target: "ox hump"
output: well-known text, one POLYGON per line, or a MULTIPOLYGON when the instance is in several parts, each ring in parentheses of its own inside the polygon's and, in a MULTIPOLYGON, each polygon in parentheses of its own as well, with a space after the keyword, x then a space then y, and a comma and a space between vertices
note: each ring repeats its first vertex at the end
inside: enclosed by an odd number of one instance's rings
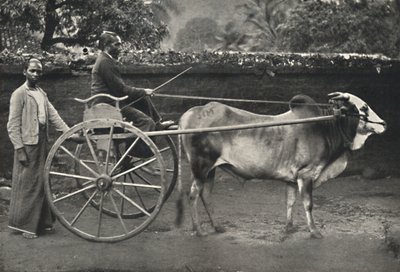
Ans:
POLYGON ((320 106, 315 105, 315 100, 310 97, 306 95, 295 95, 289 102, 289 106, 290 110, 296 114, 298 116, 303 118, 308 117, 320 116, 321 115, 321 111, 319 107, 320 106))
POLYGON ((205 105, 197 106, 190 109, 181 116, 179 124, 181 128, 190 128, 207 127, 211 126, 214 122, 219 120, 224 119, 227 106, 221 103, 217 102, 210 102, 205 105))

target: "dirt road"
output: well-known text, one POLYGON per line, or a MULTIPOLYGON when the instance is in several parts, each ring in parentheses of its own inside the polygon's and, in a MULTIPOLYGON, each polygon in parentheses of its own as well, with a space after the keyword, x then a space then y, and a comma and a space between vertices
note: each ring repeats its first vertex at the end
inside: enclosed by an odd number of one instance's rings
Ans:
POLYGON ((34 240, 27 240, 18 235, 11 233, 7 228, 6 213, 3 209, 0 219, 0 246, 0 271, 188 271, 306 271, 400 271, 399 247, 396 229, 400 224, 400 179, 388 177, 383 179, 370 180, 355 176, 339 178, 324 185, 315 191, 315 201, 314 216, 317 224, 325 238, 318 240, 310 239, 308 234, 301 202, 297 202, 295 212, 295 223, 298 227, 297 231, 289 236, 282 234, 285 218, 285 184, 275 181, 249 181, 244 184, 224 173, 218 172, 217 183, 214 190, 213 198, 216 204, 216 215, 228 232, 221 234, 213 234, 201 239, 192 235, 188 209, 183 227, 179 230, 174 227, 176 193, 171 196, 156 219, 146 231, 128 240, 113 244, 95 243, 84 240, 76 236, 57 223, 55 233, 42 236, 34 240))

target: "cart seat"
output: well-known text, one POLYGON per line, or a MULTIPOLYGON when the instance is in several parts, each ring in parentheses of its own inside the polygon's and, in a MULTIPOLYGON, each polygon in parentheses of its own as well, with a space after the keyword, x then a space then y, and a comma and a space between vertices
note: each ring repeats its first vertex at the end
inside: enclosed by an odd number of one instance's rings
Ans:
POLYGON ((122 115, 120 111, 119 102, 128 98, 128 96, 120 97, 116 97, 106 94, 98 94, 91 97, 84 99, 75 98, 75 100, 81 103, 85 103, 85 108, 83 116, 83 121, 95 119, 114 119, 122 121, 123 119, 122 115), (106 103, 102 103, 94 104, 90 107, 89 106, 90 102, 99 97, 105 97, 110 99, 115 102, 115 106, 106 103))
MULTIPOLYGON (((75 98, 76 101, 86 104, 83 116, 83 121, 98 119, 112 119, 120 121, 124 121, 119 105, 119 102, 128 98, 128 96, 120 97, 116 97, 106 94, 98 94, 86 99, 81 99, 75 98), (115 101, 115 107, 106 103, 93 104, 90 108, 88 103, 98 97, 106 97, 115 101)), ((97 149, 107 151, 109 147, 110 137, 109 139, 110 128, 101 127, 103 128, 95 128, 91 129, 91 139, 96 141, 97 149)), ((114 143, 118 144, 123 143, 129 146, 135 140, 130 133, 126 133, 123 128, 119 127, 114 129, 112 136, 114 143)), ((147 158, 155 155, 148 146, 143 142, 141 141, 128 153, 132 156, 139 158, 147 158)))
POLYGON ((120 110, 113 106, 109 104, 103 103, 98 103, 100 104, 96 104, 91 107, 84 110, 83 117, 83 121, 86 121, 94 119, 110 119, 123 120, 122 114, 121 114, 120 110))

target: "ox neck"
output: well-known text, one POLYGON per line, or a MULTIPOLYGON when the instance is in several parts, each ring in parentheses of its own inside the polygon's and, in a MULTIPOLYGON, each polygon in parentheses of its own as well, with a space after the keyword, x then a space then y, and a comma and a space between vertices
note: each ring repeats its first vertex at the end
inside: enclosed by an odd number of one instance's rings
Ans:
MULTIPOLYGON (((357 127, 356 123, 353 123, 352 120, 346 119, 341 118, 349 118, 347 117, 341 117, 336 120, 327 123, 327 127, 324 130, 326 134, 326 139, 330 147, 330 151, 334 153, 338 151, 340 152, 344 150, 350 150, 354 140, 354 136, 356 136, 351 133, 356 131, 357 127)), ((323 115, 333 115, 333 109, 328 109, 322 110, 323 115)))
POLYGON ((338 122, 338 127, 337 125, 340 134, 343 141, 343 145, 346 149, 350 149, 350 148, 353 143, 354 137, 352 137, 346 133, 342 125, 338 122))

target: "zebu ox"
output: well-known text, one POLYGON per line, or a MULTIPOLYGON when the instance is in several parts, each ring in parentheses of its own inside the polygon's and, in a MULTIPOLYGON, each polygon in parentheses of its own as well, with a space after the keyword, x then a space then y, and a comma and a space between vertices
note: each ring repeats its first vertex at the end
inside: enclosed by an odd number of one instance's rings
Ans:
MULTIPOLYGON (((315 226, 312 214, 313 203, 312 198, 312 191, 324 182, 337 176, 344 171, 347 164, 349 151, 360 149, 371 134, 380 134, 384 132, 387 124, 363 101, 351 93, 330 93, 331 100, 341 105, 347 116, 330 121, 240 130, 180 135, 182 144, 190 164, 193 180, 189 196, 189 200, 194 231, 200 236, 208 234, 201 227, 197 207, 198 201, 200 197, 216 233, 225 231, 213 218, 213 211, 210 195, 213 186, 216 167, 220 167, 246 179, 275 179, 287 182, 287 220, 285 229, 290 230, 293 226, 292 210, 298 190, 304 204, 308 227, 312 237, 319 238, 323 237, 315 226)), ((256 114, 215 102, 193 108, 184 113, 179 122, 180 129, 201 128, 273 121, 282 121, 321 116, 332 114, 332 109, 328 110, 315 105, 314 100, 308 96, 297 95, 290 102, 290 110, 282 114, 273 116, 256 114)), ((183 196, 182 189, 182 183, 179 179, 178 186, 180 193, 178 205, 177 225, 182 221, 183 196)))

